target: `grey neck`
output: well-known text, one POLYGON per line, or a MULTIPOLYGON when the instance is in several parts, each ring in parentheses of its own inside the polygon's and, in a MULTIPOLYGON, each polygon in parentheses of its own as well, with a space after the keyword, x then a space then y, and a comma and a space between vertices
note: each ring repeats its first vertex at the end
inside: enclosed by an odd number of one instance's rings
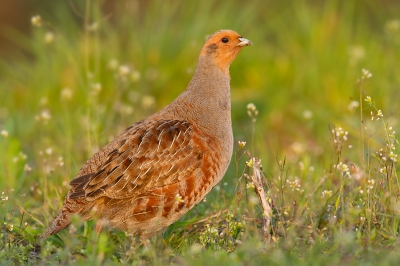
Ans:
POLYGON ((180 95, 168 106, 160 112, 164 114, 172 111, 176 117, 179 117, 202 126, 208 129, 231 127, 231 113, 230 90, 230 76, 223 73, 215 64, 212 57, 202 55, 204 56, 200 56, 196 70, 186 90, 180 95))

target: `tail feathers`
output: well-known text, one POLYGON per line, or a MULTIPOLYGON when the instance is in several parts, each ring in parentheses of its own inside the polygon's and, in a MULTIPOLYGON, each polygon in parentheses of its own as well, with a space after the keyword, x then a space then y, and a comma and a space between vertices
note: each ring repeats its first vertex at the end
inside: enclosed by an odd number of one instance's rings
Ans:
POLYGON ((43 239, 47 238, 48 237, 57 233, 69 225, 70 221, 68 216, 64 216, 63 212, 61 210, 56 217, 53 220, 45 231, 41 234, 40 238, 43 239))
POLYGON ((71 221, 70 219, 71 215, 75 214, 79 214, 85 206, 86 206, 87 202, 84 198, 80 198, 71 200, 70 197, 69 199, 70 194, 74 191, 70 190, 65 199, 61 210, 53 220, 45 231, 41 234, 40 238, 44 239, 48 237, 57 233, 69 225, 71 221))

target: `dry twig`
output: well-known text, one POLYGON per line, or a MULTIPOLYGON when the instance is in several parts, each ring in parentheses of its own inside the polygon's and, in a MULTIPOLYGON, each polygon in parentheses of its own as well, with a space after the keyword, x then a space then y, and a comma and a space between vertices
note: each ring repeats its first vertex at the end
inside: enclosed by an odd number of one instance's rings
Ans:
POLYGON ((258 195, 261 205, 263 211, 262 224, 262 236, 266 241, 270 241, 271 237, 270 232, 271 217, 272 209, 267 201, 267 197, 264 189, 263 182, 261 176, 262 168, 260 159, 251 156, 250 152, 246 152, 250 159, 247 164, 252 170, 252 176, 246 175, 244 176, 254 185, 256 194, 258 195))

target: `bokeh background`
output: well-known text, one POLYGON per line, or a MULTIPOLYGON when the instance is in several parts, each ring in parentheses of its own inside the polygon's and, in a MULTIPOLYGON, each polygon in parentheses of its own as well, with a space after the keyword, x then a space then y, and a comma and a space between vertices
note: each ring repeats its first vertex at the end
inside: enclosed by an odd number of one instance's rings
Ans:
MULTIPOLYGON (((45 224, 56 212, 67 190, 67 185, 87 159, 126 127, 165 106, 185 89, 195 69, 198 55, 207 35, 221 29, 233 29, 253 42, 254 46, 244 48, 231 66, 232 113, 235 141, 247 141, 246 147, 252 154, 262 159, 265 173, 273 176, 277 171, 277 161, 286 159, 293 169, 300 167, 306 181, 314 183, 329 170, 337 155, 332 140, 331 129, 342 127, 347 131, 351 147, 346 146, 346 158, 362 166, 365 152, 362 137, 370 138, 370 144, 378 147, 385 146, 383 126, 374 126, 364 137, 360 136, 361 121, 371 120, 371 109, 364 108, 360 111, 360 101, 369 96, 388 124, 398 131, 400 108, 400 2, 395 0, 313 1, 300 0, 286 1, 241 1, 147 1, 143 0, 95 1, 0 0, 0 132, 0 191, 8 191, 20 206, 30 210, 45 224), (253 102, 259 112, 255 122, 249 117, 246 106, 253 102), (368 70, 373 77, 363 79, 362 69, 368 70), (310 176, 303 172, 311 166, 314 173, 310 176)), ((234 159, 224 180, 227 192, 234 192, 237 173, 234 159)), ((218 193, 212 191, 211 198, 218 197, 218 193)), ((38 225, 35 232, 43 229, 38 225)), ((210 208, 206 203, 202 208, 210 208)))

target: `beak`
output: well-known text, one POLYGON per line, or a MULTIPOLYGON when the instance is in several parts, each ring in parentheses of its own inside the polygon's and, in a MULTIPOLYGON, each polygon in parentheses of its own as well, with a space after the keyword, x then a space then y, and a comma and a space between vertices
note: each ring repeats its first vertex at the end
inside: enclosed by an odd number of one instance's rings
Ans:
POLYGON ((238 46, 242 46, 240 47, 247 46, 251 46, 253 45, 251 41, 247 39, 241 37, 239 38, 238 38, 240 42, 240 43, 236 45, 238 46))

